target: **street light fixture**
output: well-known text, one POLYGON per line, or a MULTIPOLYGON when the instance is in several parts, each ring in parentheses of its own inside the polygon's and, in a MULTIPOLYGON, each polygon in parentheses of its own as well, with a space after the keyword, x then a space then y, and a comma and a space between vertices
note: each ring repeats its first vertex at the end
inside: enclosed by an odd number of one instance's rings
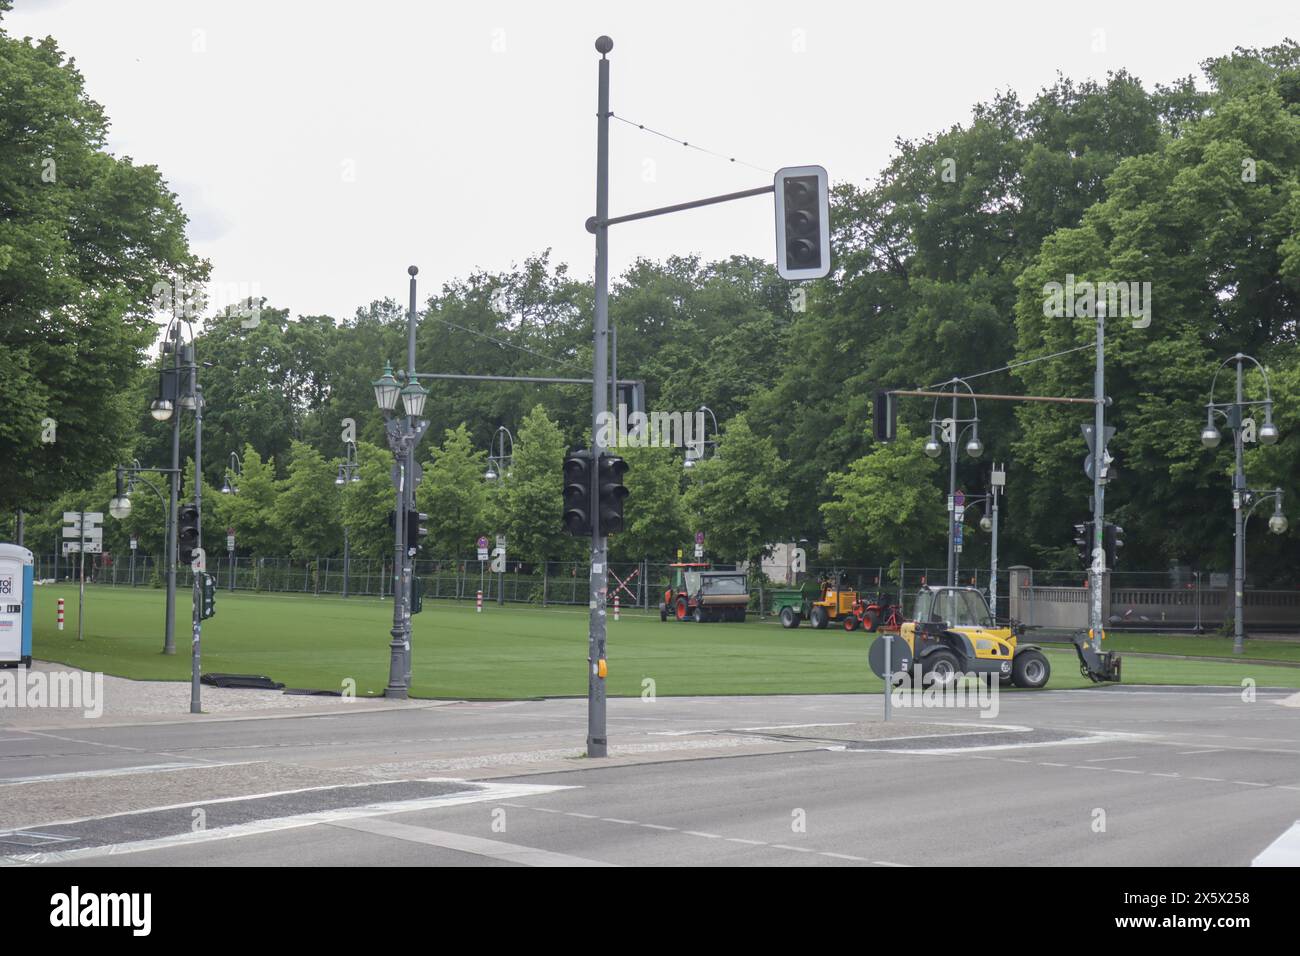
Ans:
POLYGON ((228 463, 221 490, 221 494, 238 494, 238 480, 242 475, 242 461, 237 453, 232 451, 229 456, 228 463), (237 480, 232 481, 232 477, 237 480))
POLYGON ((1244 441, 1248 411, 1259 405, 1264 409, 1265 422, 1256 433, 1261 444, 1272 445, 1278 440, 1279 431, 1272 421, 1273 404, 1267 371, 1255 358, 1239 352, 1220 363, 1212 379, 1205 426, 1201 432, 1201 442, 1207 449, 1215 449, 1221 440, 1216 425, 1216 416, 1221 417, 1232 431, 1235 465, 1232 484, 1234 519, 1234 629, 1233 652, 1235 656, 1244 653, 1245 534, 1247 520, 1258 504, 1269 497, 1275 500, 1275 511, 1269 522, 1269 530, 1276 534, 1284 533, 1288 526, 1282 511, 1282 492, 1280 488, 1262 494, 1247 487, 1243 461, 1244 441), (1235 399, 1229 402, 1214 402, 1214 391, 1219 373, 1229 364, 1235 365, 1235 399), (1264 382, 1265 398, 1261 400, 1246 400, 1245 395, 1244 369, 1248 362, 1259 370, 1264 382))
POLYGON ((377 380, 372 383, 374 388, 377 405, 383 413, 390 413, 395 409, 400 389, 399 384, 393 375, 391 363, 386 363, 383 375, 377 380))
MULTIPOLYGON (((683 467, 687 469, 693 468, 697 461, 705 460, 709 457, 708 452, 711 447, 716 455, 717 441, 708 439, 702 434, 698 442, 693 443, 693 446, 687 446, 686 455, 683 467), (694 456, 691 451, 695 450, 694 456)), ((707 412, 712 422, 714 436, 719 433, 718 423, 715 415, 707 405, 702 405, 697 409, 696 414, 707 412)))
POLYGON ((949 445, 948 548, 947 584, 952 587, 956 584, 957 564, 958 517, 956 506, 956 492, 957 448, 966 432, 970 430, 970 437, 965 446, 966 455, 976 459, 982 456, 985 447, 978 437, 978 403, 974 397, 974 389, 963 379, 956 377, 935 387, 952 386, 952 414, 950 419, 939 420, 937 412, 938 397, 935 399, 932 415, 930 436, 923 448, 925 454, 932 459, 937 458, 941 451, 941 440, 949 445), (959 386, 966 388, 973 406, 972 419, 958 419, 959 386))
POLYGON ((494 481, 503 475, 509 477, 513 460, 514 446, 514 438, 512 432, 505 426, 499 426, 489 447, 488 466, 483 478, 489 481, 494 481), (507 452, 507 442, 509 448, 507 452))

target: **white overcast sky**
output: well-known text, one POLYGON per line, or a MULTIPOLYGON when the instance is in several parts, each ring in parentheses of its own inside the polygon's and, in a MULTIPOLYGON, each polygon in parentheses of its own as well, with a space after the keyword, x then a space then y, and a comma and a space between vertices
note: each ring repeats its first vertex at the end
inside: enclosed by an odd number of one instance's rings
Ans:
MULTIPOLYGON (((4 22, 10 35, 54 36, 85 74, 88 90, 111 117, 111 151, 157 165, 183 202, 194 249, 213 263, 213 281, 259 294, 294 314, 346 315, 385 294, 404 302, 408 264, 420 265, 421 300, 448 278, 504 268, 548 247, 579 276, 591 276, 593 244, 582 223, 594 210, 597 35, 612 36, 612 111, 767 169, 820 162, 835 180, 867 181, 887 162, 895 136, 919 137, 968 119, 971 105, 1009 87, 1027 99, 1061 72, 1078 80, 1126 67, 1149 86, 1199 71, 1199 61, 1241 46, 1267 46, 1300 34, 1300 7, 1292 0, 1221 3, 972 3, 726 2, 662 0, 591 3, 248 0, 19 0, 4 22)), ((616 214, 765 184, 771 177, 614 123, 612 130, 611 213, 616 214)), ((772 203, 765 196, 616 228, 610 233, 613 275, 641 256, 660 258, 676 253, 773 255, 772 203)))

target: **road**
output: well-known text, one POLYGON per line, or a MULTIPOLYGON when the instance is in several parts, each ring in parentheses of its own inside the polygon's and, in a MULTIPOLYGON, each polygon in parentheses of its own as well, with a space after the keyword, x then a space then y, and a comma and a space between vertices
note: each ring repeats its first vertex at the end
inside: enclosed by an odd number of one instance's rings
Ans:
POLYGON ((974 710, 896 710, 893 723, 882 725, 880 696, 615 699, 609 703, 611 759, 582 758, 586 701, 438 702, 391 708, 359 702, 314 713, 118 721, 64 720, 56 726, 0 725, 0 863, 103 865, 928 865, 1245 865, 1279 839, 1300 817, 1300 694, 1261 689, 1252 702, 1233 689, 1121 687, 1001 694, 996 718, 982 719, 974 710))

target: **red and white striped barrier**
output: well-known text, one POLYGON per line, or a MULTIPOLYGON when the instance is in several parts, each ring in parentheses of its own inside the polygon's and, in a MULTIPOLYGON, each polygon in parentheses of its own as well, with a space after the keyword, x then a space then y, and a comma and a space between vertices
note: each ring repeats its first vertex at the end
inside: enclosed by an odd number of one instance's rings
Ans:
POLYGON ((57 598, 57 629, 60 631, 64 630, 65 614, 65 602, 64 598, 57 598))
POLYGON ((617 621, 620 619, 620 598, 617 592, 614 596, 614 620, 617 621))
POLYGON ((483 606, 483 593, 480 589, 478 592, 477 590, 476 605, 476 612, 481 613, 483 606))

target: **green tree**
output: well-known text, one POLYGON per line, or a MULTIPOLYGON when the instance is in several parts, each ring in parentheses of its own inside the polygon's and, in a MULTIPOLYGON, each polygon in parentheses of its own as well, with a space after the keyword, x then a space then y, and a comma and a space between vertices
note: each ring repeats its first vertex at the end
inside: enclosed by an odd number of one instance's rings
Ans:
POLYGON ((624 509, 625 528, 622 532, 609 537, 610 549, 613 560, 632 561, 665 561, 675 556, 676 550, 689 542, 690 532, 683 505, 681 456, 671 447, 629 447, 616 450, 629 464, 624 483, 629 492, 624 509))
POLYGON ((435 453, 432 461, 425 464, 422 482, 417 488, 417 499, 419 510, 428 514, 426 553, 438 557, 460 557, 473 547, 477 536, 490 533, 488 511, 489 493, 484 476, 486 469, 486 451, 474 446, 467 426, 463 423, 446 431, 443 444, 435 453))
POLYGON ((510 476, 502 480, 501 496, 504 510, 499 523, 507 535, 509 553, 533 563, 575 556, 580 548, 564 533, 562 525, 563 495, 563 463, 566 452, 564 438, 557 424, 549 418, 544 407, 538 404, 526 415, 518 432, 510 476))
POLYGON ((202 280, 207 266, 190 255, 184 233, 186 219, 157 169, 106 152, 107 119, 101 106, 87 97, 83 76, 50 38, 31 43, 0 32, 0 409, 0 459, 6 463, 0 490, 0 511, 30 508, 67 490, 85 485, 118 460, 136 416, 127 402, 146 348, 157 333, 151 321, 157 281, 176 275, 202 280), (46 419, 57 423, 52 433, 46 419))
POLYGON ((343 519, 349 531, 352 554, 377 560, 382 559, 391 560, 394 552, 394 532, 389 523, 389 516, 394 509, 396 495, 391 476, 393 457, 391 451, 364 441, 357 441, 358 480, 343 486, 343 519))
POLYGON ((338 462, 327 460, 311 446, 295 440, 290 446, 287 478, 278 484, 278 492, 274 506, 274 522, 282 541, 288 544, 290 556, 297 558, 313 558, 333 555, 342 548, 342 531, 340 489, 335 483, 338 462))
POLYGON ((925 456, 922 442, 904 425, 900 424, 897 439, 852 462, 846 470, 830 474, 828 481, 833 497, 820 506, 837 559, 848 561, 882 560, 927 556, 942 548, 947 528, 946 511, 930 480, 941 470, 939 461, 925 456))
POLYGON ((755 435, 743 414, 729 421, 723 429, 715 456, 694 465, 685 498, 685 506, 696 531, 705 531, 708 550, 724 560, 757 562, 778 539, 779 531, 786 525, 784 512, 788 502, 785 480, 787 466, 771 439, 755 435))
POLYGON ((276 505, 281 483, 275 478, 275 460, 265 460, 250 443, 245 446, 241 457, 242 465, 236 493, 230 495, 226 507, 230 527, 234 528, 239 549, 260 557, 284 556, 292 549, 292 542, 285 537, 276 513, 276 505))

